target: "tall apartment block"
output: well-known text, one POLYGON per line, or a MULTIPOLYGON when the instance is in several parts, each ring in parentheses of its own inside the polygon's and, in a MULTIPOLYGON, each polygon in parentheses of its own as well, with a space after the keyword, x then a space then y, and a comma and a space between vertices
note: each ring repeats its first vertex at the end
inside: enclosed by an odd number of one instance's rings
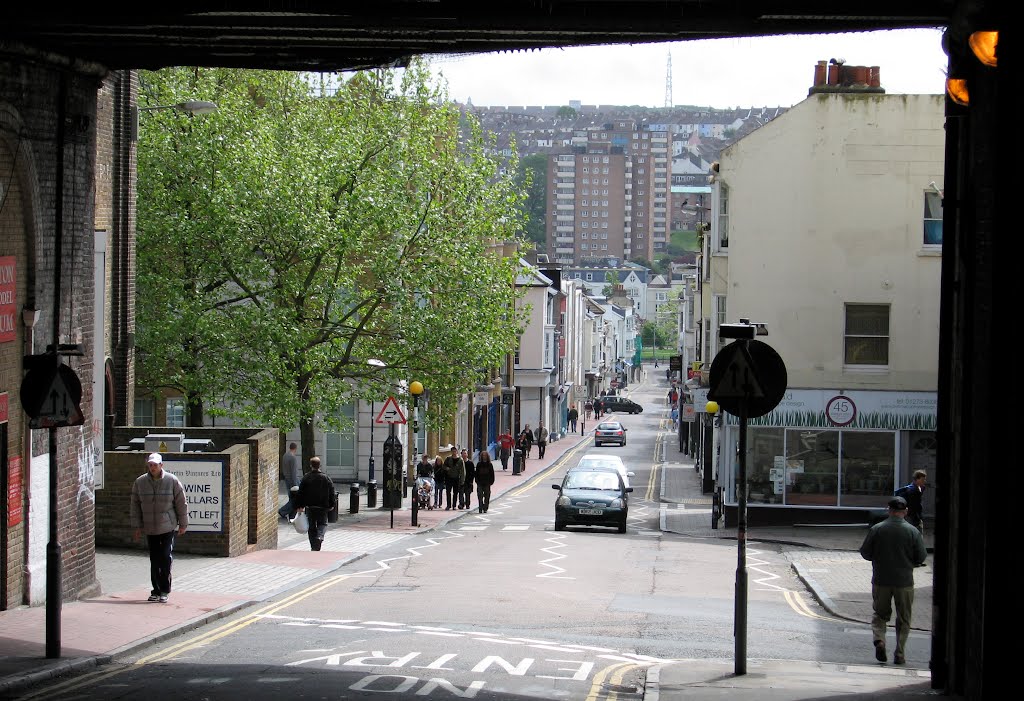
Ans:
POLYGON ((620 120, 599 127, 574 131, 569 147, 548 156, 548 193, 547 244, 555 262, 569 265, 586 263, 588 259, 614 257, 629 260, 640 257, 650 260, 666 250, 670 232, 671 188, 670 125, 638 125, 634 120, 620 120))

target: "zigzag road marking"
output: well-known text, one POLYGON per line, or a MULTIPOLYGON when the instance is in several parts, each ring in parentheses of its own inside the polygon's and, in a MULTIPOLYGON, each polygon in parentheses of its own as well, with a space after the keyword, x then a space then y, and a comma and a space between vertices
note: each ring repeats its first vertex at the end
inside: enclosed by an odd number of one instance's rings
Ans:
POLYGON ((552 571, 535 575, 540 578, 566 579, 571 580, 576 578, 569 576, 560 576, 567 571, 565 569, 551 563, 558 560, 566 558, 566 555, 555 552, 555 550, 567 547, 566 543, 560 542, 566 538, 566 534, 560 534, 545 538, 546 542, 555 543, 553 545, 540 550, 553 556, 539 562, 540 566, 551 568, 552 571))

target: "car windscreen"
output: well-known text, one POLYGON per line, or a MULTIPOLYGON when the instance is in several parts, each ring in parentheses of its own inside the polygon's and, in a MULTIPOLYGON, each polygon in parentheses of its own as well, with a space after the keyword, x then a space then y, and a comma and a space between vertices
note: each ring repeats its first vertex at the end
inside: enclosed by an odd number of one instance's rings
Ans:
POLYGON ((618 475, 614 472, 592 471, 571 471, 567 474, 562 488, 579 489, 610 490, 618 491, 620 488, 618 475))

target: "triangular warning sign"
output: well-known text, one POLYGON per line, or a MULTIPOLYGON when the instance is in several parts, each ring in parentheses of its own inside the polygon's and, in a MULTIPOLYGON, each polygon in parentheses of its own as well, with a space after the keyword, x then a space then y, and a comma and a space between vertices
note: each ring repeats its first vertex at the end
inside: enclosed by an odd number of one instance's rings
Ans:
POLYGON ((749 356, 741 351, 733 353, 717 385, 711 389, 715 399, 760 399, 764 397, 764 392, 755 375, 749 356))
POLYGON ((406 419, 397 402, 394 397, 389 397, 381 410, 376 417, 376 423, 399 424, 406 424, 406 419))

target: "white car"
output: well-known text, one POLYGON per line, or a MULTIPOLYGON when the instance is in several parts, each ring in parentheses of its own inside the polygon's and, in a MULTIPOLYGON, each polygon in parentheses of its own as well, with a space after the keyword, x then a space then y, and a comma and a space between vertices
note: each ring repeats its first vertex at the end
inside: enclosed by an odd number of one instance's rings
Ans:
POLYGON ((612 467, 617 470, 622 477, 625 486, 630 486, 629 477, 635 476, 634 472, 628 471, 623 461, 618 455, 599 453, 588 453, 581 458, 577 466, 591 466, 596 465, 612 467))

